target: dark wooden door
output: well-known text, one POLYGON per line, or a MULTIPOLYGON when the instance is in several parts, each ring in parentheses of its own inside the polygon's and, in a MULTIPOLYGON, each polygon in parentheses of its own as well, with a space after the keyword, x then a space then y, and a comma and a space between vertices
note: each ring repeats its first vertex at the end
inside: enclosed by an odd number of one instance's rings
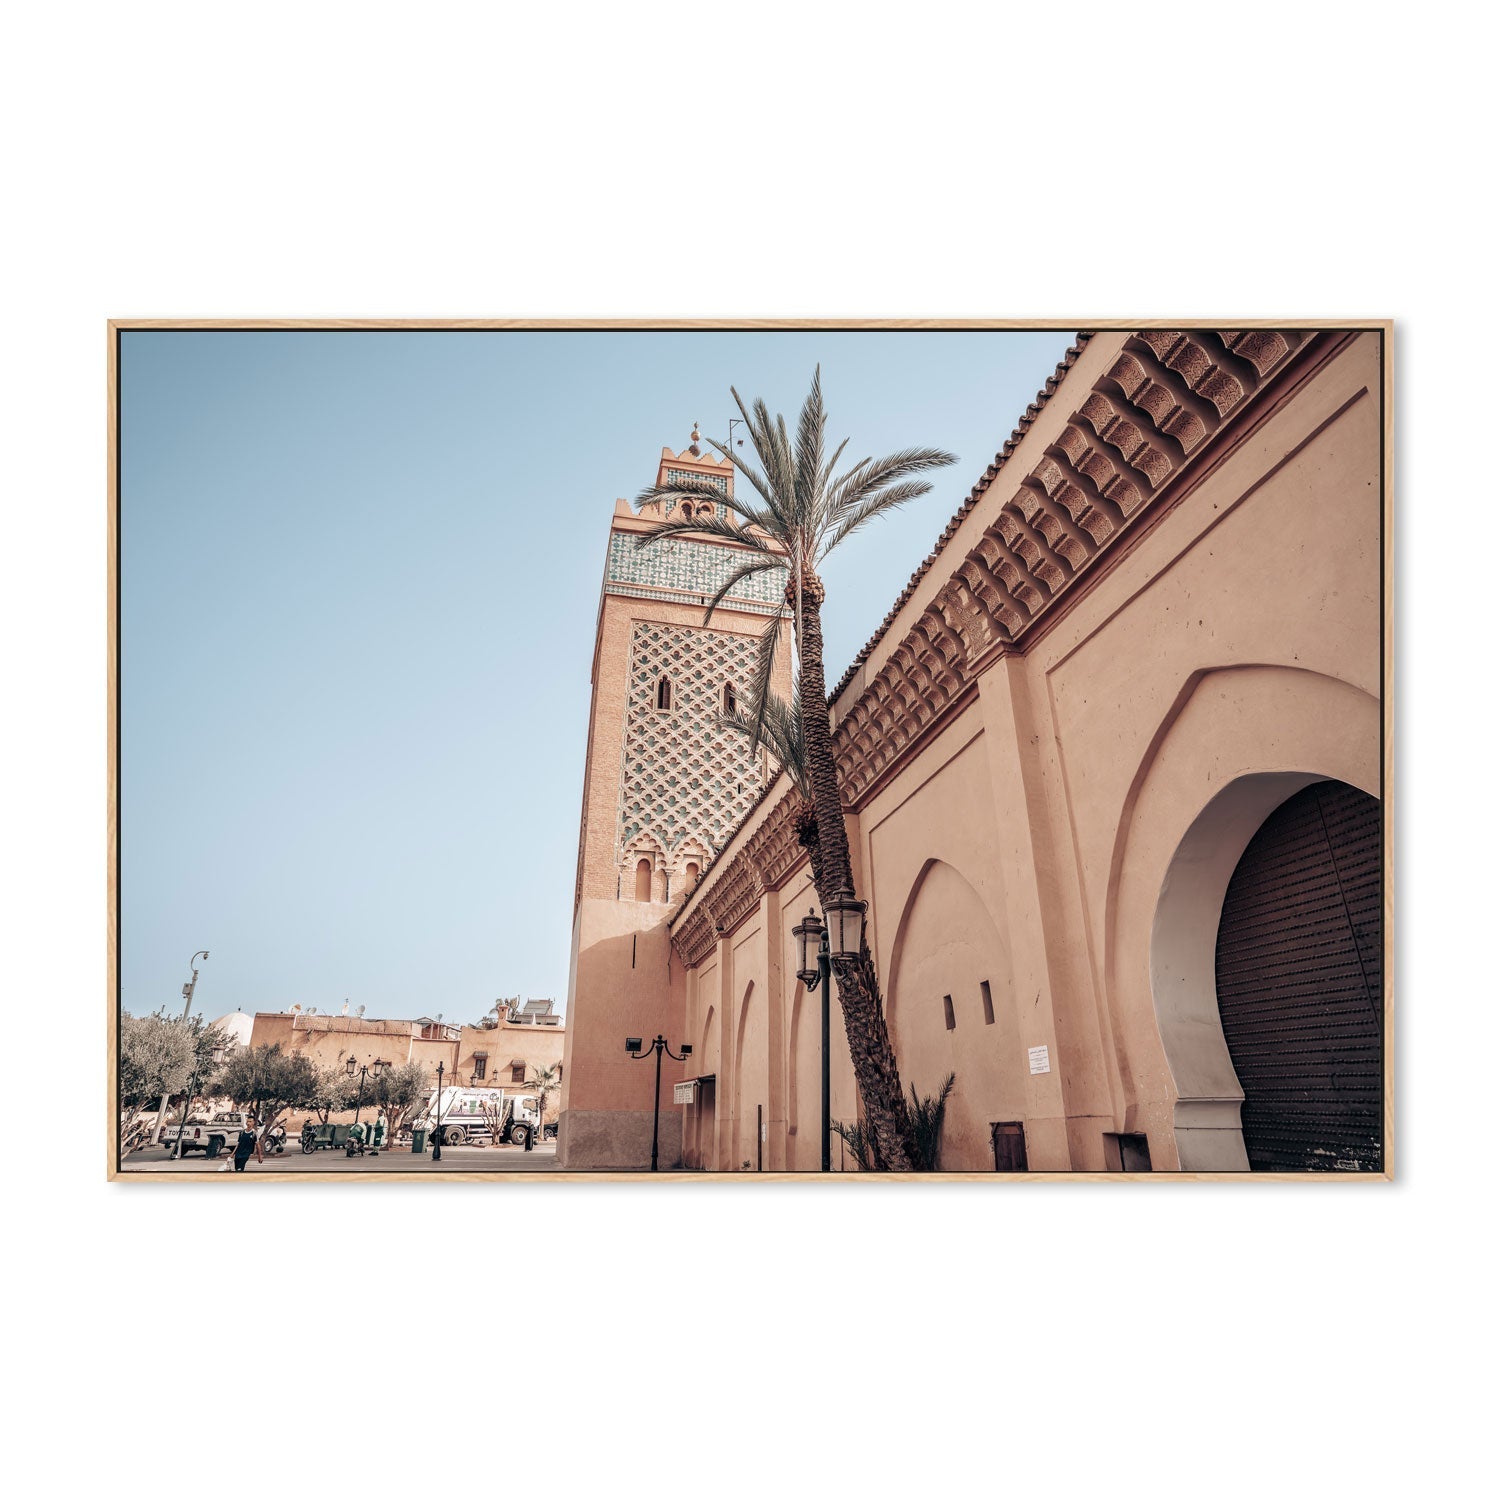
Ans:
POLYGON ((1001 1122, 992 1125, 996 1172, 1026 1172, 1028 1168, 1023 1124, 1017 1122, 1001 1122))
POLYGON ((1216 983, 1226 1041, 1245 1096, 1241 1119, 1251 1170, 1380 1170, 1382 1162, 1382 884, 1381 803, 1341 781, 1309 786, 1273 811, 1251 841, 1231 878, 1221 916, 1216 949, 1216 983))

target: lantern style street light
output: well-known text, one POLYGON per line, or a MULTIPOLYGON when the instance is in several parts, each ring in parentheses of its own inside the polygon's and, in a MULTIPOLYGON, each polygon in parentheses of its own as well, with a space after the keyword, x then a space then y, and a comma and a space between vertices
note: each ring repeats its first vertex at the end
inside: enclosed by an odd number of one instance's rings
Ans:
POLYGON ((799 952, 798 977, 810 992, 821 984, 821 1128, 820 1171, 827 1172, 831 1169, 830 1048, 830 953, 827 930, 811 907, 807 918, 793 929, 799 952))
POLYGON ((831 958, 853 960, 859 957, 863 949, 867 903, 856 899, 851 891, 843 889, 825 904, 824 914, 828 924, 828 939, 831 958))
MULTIPOLYGON (((682 1043, 680 1053, 672 1052, 663 1035, 659 1034, 649 1045, 649 1049, 656 1057, 655 1088, 653 1103, 653 1130, 650 1171, 658 1172, 658 1142, 661 1060, 663 1052, 677 1061, 685 1061, 693 1054, 691 1044, 682 1043)), ((629 1036, 626 1040, 626 1049, 633 1059, 639 1060, 647 1049, 643 1047, 642 1038, 629 1036)))
MULTIPOLYGON (((368 1065, 358 1063, 351 1053, 346 1062, 346 1075, 353 1079, 357 1069, 360 1081, 356 1102, 354 1125, 358 1126, 364 1085, 371 1070, 378 1076, 386 1064, 377 1059, 373 1065, 373 1069, 368 1065)), ((372 1150, 372 1155, 379 1153, 372 1150)))

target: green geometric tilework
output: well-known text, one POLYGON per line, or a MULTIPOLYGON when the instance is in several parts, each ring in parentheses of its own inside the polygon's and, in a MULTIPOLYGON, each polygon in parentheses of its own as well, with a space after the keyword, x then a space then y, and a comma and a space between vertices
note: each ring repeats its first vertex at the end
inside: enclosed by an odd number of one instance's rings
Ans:
MULTIPOLYGON (((705 602, 736 569, 752 558, 750 552, 728 546, 669 537, 645 547, 638 546, 634 534, 614 533, 610 539, 606 569, 606 589, 611 584, 646 586, 694 596, 705 602)), ((785 567, 777 567, 755 575, 736 586, 732 599, 752 601, 766 610, 784 605, 785 567)))
POLYGON ((665 473, 665 479, 668 484, 677 484, 685 480, 705 480, 722 494, 727 494, 727 477, 706 475, 680 469, 668 468, 665 473))
POLYGON ((748 753, 748 740, 716 723, 726 679, 742 704, 753 673, 756 638, 640 621, 633 628, 616 854, 619 861, 634 838, 645 832, 669 858, 684 838, 695 835, 716 852, 761 791, 761 762, 748 753), (667 712, 656 709, 658 684, 663 675, 671 679, 672 707, 667 712))

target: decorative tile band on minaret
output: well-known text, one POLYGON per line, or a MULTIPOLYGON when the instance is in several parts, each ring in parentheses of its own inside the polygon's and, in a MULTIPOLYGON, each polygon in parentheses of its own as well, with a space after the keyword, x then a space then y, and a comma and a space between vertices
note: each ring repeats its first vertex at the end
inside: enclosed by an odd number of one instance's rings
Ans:
MULTIPOLYGON (((627 593, 627 587, 656 591, 692 604, 705 605, 732 572, 747 560, 746 551, 722 542, 669 537, 642 548, 634 535, 615 533, 610 537, 605 588, 608 593, 627 593)), ((784 608, 785 573, 781 569, 755 575, 738 586, 721 607, 727 610, 744 609, 767 616, 784 608)))

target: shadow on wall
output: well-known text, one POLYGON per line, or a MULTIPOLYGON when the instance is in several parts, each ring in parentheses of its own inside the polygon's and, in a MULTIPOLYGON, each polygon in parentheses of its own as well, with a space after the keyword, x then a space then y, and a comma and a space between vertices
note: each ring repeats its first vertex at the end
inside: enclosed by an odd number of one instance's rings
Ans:
MULTIPOLYGON (((580 947, 569 1015, 568 1097, 560 1134, 560 1164, 566 1167, 645 1168, 649 1163, 655 1062, 649 1053, 639 1062, 624 1050, 627 1036, 648 1040, 661 1031, 675 1044, 680 1040, 667 973, 667 932, 665 919, 648 928, 603 935, 580 947)), ((660 1116, 662 1166, 677 1165, 680 1158, 680 1111, 673 1105, 671 1086, 680 1073, 675 1063, 663 1065, 660 1116)), ((591 902, 592 916, 620 921, 640 915, 634 903, 591 902)))
POLYGON ((887 1013, 904 1085, 934 1096, 950 1072, 958 1076, 955 1090, 949 1101, 940 1162, 946 1170, 986 1171, 994 1168, 992 1124, 1026 1119, 1026 1063, 1015 1006, 1008 959, 995 924, 977 891, 953 865, 932 859, 922 869, 909 893, 893 949, 892 976, 887 988, 887 1013))

